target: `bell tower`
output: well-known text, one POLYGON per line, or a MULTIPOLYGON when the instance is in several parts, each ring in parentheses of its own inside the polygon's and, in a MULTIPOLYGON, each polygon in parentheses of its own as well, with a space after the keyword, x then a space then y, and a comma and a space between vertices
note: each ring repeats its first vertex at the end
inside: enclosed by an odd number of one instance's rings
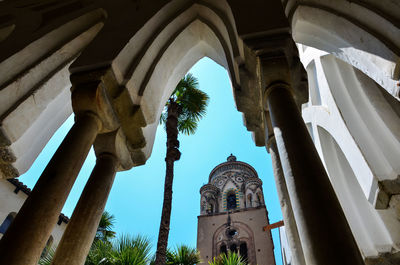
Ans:
POLYGON ((253 167, 246 163, 237 161, 235 156, 231 154, 227 159, 227 161, 216 166, 210 173, 208 183, 202 186, 200 190, 201 197, 200 206, 200 214, 198 217, 197 247, 200 252, 203 263, 206 264, 221 253, 226 253, 229 251, 236 252, 246 259, 249 264, 268 265, 275 265, 272 237, 269 231, 263 231, 263 227, 269 224, 262 188, 262 182, 259 178, 257 173, 253 167))

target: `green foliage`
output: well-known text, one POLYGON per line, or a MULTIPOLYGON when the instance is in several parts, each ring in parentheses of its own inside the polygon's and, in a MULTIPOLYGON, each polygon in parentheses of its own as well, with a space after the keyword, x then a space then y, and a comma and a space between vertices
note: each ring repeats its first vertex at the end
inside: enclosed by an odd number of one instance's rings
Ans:
POLYGON ((169 250, 167 251, 167 255, 166 264, 169 265, 193 265, 201 262, 200 257, 200 253, 194 248, 189 247, 185 245, 180 245, 174 250, 169 250))
POLYGON ((95 243, 90 251, 86 261, 84 265, 147 265, 150 261, 150 250, 151 246, 148 238, 142 236, 138 236, 134 237, 125 235, 120 237, 112 242, 104 242, 100 240, 95 243))
POLYGON ((114 226, 115 220, 115 216, 106 211, 104 211, 101 217, 98 228, 97 227, 96 235, 94 241, 95 242, 99 240, 104 241, 102 242, 107 242, 114 238, 116 233, 112 230, 114 226))
POLYGON ((189 73, 184 78, 180 80, 174 91, 170 97, 162 114, 160 120, 161 125, 166 123, 168 106, 172 102, 177 103, 179 107, 178 126, 178 131, 187 135, 194 134, 197 128, 198 123, 201 119, 206 113, 206 108, 208 104, 209 100, 209 96, 198 88, 199 86, 198 81, 196 77, 189 73))
POLYGON ((209 262, 209 265, 245 265, 247 264, 243 258, 236 253, 234 252, 230 252, 229 250, 228 255, 227 255, 223 253, 218 257, 216 258, 214 257, 213 261, 209 262))
POLYGON ((112 251, 112 244, 109 242, 104 242, 100 240, 96 240, 98 241, 94 241, 86 259, 85 264, 86 265, 111 265, 110 254, 112 251))
POLYGON ((50 265, 54 256, 55 252, 55 249, 54 248, 50 248, 46 254, 45 256, 41 257, 38 263, 38 265, 50 265))

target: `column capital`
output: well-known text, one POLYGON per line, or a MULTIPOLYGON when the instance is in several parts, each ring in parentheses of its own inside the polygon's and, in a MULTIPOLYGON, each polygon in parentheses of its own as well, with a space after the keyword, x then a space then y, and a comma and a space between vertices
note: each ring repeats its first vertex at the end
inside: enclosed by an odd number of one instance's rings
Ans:
POLYGON ((134 102, 129 92, 121 80, 118 80, 112 68, 108 66, 84 71, 76 72, 72 74, 70 78, 73 85, 72 90, 72 103, 74 112, 77 114, 81 112, 90 111, 98 115, 102 122, 103 126, 99 136, 96 140, 95 145, 96 154, 100 154, 106 147, 106 152, 110 152, 107 148, 114 151, 120 162, 120 166, 119 170, 127 170, 135 166, 144 164, 147 158, 145 134, 142 129, 148 125, 143 114, 142 108, 139 104, 140 101, 134 102), (105 140, 109 136, 115 140, 105 140))
POLYGON ((109 158, 114 160, 118 160, 118 156, 117 158, 116 154, 111 153, 107 152, 103 152, 96 155, 97 160, 98 159, 105 158, 109 158))
POLYGON ((114 111, 107 93, 104 86, 98 82, 89 83, 81 84, 73 89, 71 97, 72 101, 72 106, 74 113, 78 116, 84 113, 91 113, 96 116, 100 120, 102 124, 100 132, 103 133, 115 130, 119 127, 119 122, 114 111))
POLYGON ((144 164, 146 160, 145 155, 141 152, 131 148, 128 142, 124 133, 121 128, 115 130, 115 131, 98 135, 95 141, 94 146, 95 153, 97 157, 109 155, 115 156, 118 161, 118 166, 117 171, 123 171, 128 170, 135 166, 138 166, 144 164))
POLYGON ((75 117, 75 122, 80 122, 81 120, 84 122, 88 122, 86 121, 88 118, 93 120, 96 124, 99 132, 100 130, 101 132, 103 126, 102 122, 100 118, 97 114, 90 111, 85 111, 87 112, 81 112, 76 114, 75 117))
POLYGON ((260 84, 264 87, 268 87, 277 82, 285 82, 292 88, 294 97, 298 106, 300 106, 308 100, 308 92, 307 75, 305 70, 299 59, 298 49, 290 34, 286 32, 284 33, 270 34, 266 36, 258 36, 244 41, 253 51, 255 54, 259 63, 261 77, 260 84))
POLYGON ((265 89, 264 94, 264 98, 265 102, 266 102, 270 94, 277 89, 284 89, 288 90, 293 96, 293 92, 289 84, 288 84, 284 82, 276 82, 271 84, 265 89))

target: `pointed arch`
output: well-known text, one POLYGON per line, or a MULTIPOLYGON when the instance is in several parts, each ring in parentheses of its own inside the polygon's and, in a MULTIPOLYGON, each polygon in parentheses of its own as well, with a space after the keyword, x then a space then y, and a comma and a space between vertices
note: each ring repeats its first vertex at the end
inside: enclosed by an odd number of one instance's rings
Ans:
POLYGON ((367 201, 350 165, 346 157, 334 138, 323 128, 318 126, 318 132, 321 144, 323 156, 332 185, 334 188, 356 240, 358 245, 363 253, 365 257, 373 257, 382 252, 390 252, 393 244, 393 241, 383 222, 371 204, 367 201))
POLYGON ((354 68, 350 65, 330 55, 321 57, 321 62, 323 70, 326 74, 327 81, 331 90, 332 95, 351 134, 358 145, 375 174, 378 180, 390 179, 395 180, 400 173, 400 166, 397 159, 400 155, 400 125, 399 107, 391 104, 385 97, 385 92, 376 83, 360 71, 354 68))
POLYGON ((316 3, 306 3, 302 1, 295 4, 293 0, 286 8, 292 21, 293 37, 297 42, 326 51, 347 62, 362 71, 373 79, 388 91, 393 96, 399 98, 399 89, 395 87, 396 82, 400 77, 400 47, 398 44, 400 40, 400 29, 394 25, 383 16, 384 12, 380 13, 359 5, 340 0, 333 2, 327 1, 316 3))

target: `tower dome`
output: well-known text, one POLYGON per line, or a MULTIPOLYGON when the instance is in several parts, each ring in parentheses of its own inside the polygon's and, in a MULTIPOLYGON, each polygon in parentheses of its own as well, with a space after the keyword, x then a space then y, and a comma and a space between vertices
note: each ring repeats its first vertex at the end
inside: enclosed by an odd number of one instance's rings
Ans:
POLYGON ((201 214, 212 214, 224 212, 230 212, 243 209, 265 205, 264 204, 262 189, 262 182, 259 178, 257 173, 253 167, 246 163, 237 160, 236 156, 232 154, 227 157, 227 161, 216 166, 211 172, 209 176, 209 182, 200 188, 201 198, 201 214))

